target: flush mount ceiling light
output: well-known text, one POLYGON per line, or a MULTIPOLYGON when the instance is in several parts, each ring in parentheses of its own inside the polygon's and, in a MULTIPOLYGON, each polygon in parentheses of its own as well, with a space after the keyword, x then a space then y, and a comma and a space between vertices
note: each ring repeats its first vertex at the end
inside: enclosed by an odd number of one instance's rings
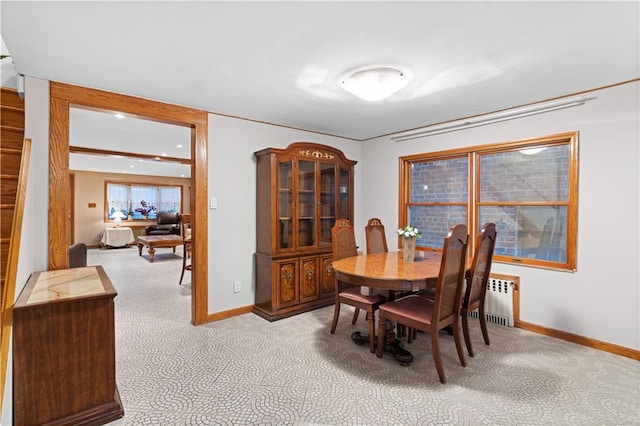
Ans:
POLYGON ((362 99, 369 101, 379 101, 387 98, 406 86, 411 78, 406 71, 391 67, 371 67, 373 68, 360 69, 347 74, 340 79, 341 86, 349 92, 362 99))

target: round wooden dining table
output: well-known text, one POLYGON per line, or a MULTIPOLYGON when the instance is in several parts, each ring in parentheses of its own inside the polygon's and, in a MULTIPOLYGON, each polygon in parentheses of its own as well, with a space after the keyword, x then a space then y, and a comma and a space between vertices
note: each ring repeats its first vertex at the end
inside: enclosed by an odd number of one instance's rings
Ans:
POLYGON ((382 290, 405 291, 414 291, 435 286, 440 269, 442 254, 435 251, 419 252, 413 262, 404 262, 402 251, 367 254, 344 258, 332 262, 332 267, 338 280, 356 285, 366 286, 382 290))
MULTIPOLYGON (((346 283, 363 287, 363 292, 368 291, 364 288, 374 289, 372 291, 386 292, 388 300, 393 300, 395 292, 411 292, 435 287, 440 269, 442 253, 433 251, 416 253, 415 261, 411 262, 404 262, 402 251, 358 255, 331 262, 336 280, 346 283)), ((413 357, 410 352, 402 348, 402 343, 396 339, 394 322, 388 321, 384 350, 393 354, 400 364, 407 365, 413 361, 413 357)), ((363 336, 358 332, 354 332, 351 337, 356 344, 363 344, 369 341, 368 336, 363 336)))

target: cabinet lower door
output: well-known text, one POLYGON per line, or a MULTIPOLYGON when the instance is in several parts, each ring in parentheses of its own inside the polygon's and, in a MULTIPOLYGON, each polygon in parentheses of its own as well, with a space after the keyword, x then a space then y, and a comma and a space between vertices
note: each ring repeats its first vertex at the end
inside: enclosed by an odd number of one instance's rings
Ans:
POLYGON ((301 275, 300 278, 300 302, 307 302, 315 300, 319 297, 318 278, 318 259, 317 255, 312 257, 304 257, 300 258, 301 275))
POLYGON ((335 289, 334 278, 333 270, 331 266, 332 260, 332 255, 326 255, 324 256, 320 256, 319 260, 320 264, 320 297, 328 296, 333 294, 335 289))
POLYGON ((276 272, 276 287, 277 293, 276 297, 277 303, 277 309, 296 305, 298 302, 298 288, 297 284, 298 278, 298 258, 279 261, 275 263, 276 272))

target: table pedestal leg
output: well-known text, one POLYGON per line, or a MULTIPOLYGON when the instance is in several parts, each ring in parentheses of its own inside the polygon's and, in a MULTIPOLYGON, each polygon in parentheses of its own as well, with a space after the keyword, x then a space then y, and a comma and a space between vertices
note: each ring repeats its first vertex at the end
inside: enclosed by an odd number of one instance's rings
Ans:
MULTIPOLYGON (((412 354, 408 351, 402 348, 402 343, 396 339, 395 328, 395 322, 387 320, 386 323, 385 345, 383 349, 386 352, 391 353, 401 366, 408 366, 414 359, 412 354)), ((355 332, 350 336, 353 342, 359 345, 369 344, 369 335, 362 335, 361 332, 355 332)))
POLYGON ((395 329, 396 325, 394 321, 386 320, 386 326, 385 345, 383 349, 386 352, 391 353, 399 364, 403 366, 408 366, 414 359, 412 354, 408 351, 402 348, 402 343, 396 338, 395 329))
POLYGON ((150 263, 154 261, 155 248, 151 247, 149 249, 149 261, 150 263))

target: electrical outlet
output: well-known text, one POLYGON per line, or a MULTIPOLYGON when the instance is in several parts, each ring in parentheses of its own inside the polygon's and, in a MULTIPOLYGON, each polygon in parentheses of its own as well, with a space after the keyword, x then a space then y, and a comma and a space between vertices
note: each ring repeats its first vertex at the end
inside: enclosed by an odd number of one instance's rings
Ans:
POLYGON ((234 293, 239 293, 241 290, 241 281, 239 280, 235 280, 233 284, 234 284, 233 289, 234 293))

